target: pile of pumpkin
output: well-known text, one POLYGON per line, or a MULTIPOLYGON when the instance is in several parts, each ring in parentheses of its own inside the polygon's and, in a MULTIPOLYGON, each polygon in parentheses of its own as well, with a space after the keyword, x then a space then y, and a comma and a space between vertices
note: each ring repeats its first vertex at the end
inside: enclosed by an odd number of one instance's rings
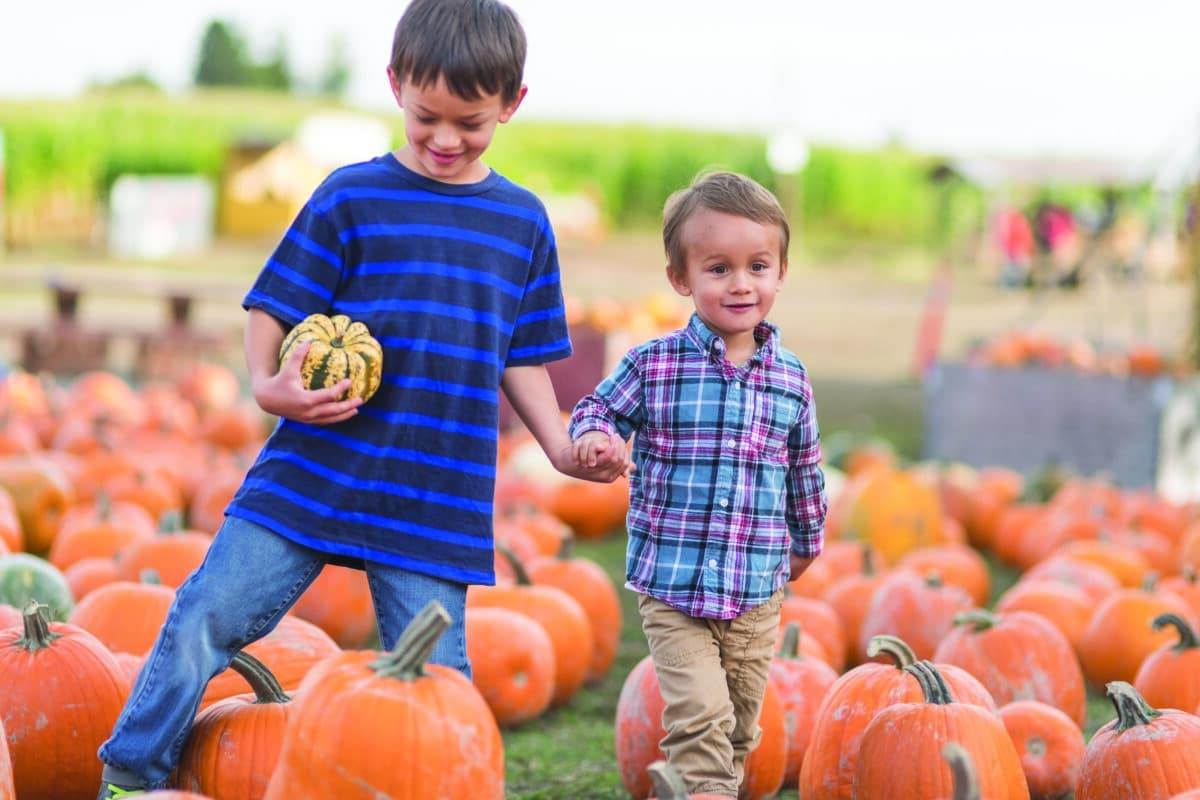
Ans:
POLYGON ((1025 330, 1015 330, 996 335, 973 346, 967 356, 968 363, 1002 367, 1037 366, 1047 368, 1068 368, 1085 372, 1149 378, 1167 374, 1185 374, 1188 370, 1183 362, 1170 360, 1160 349, 1148 344, 1135 344, 1124 350, 1111 348, 1099 349, 1082 337, 1059 338, 1043 333, 1025 330))
MULTIPOLYGON (((227 504, 266 435, 268 421, 240 395, 236 377, 220 367, 202 365, 176 382, 134 389, 116 375, 97 371, 66 385, 18 372, 0 379, 0 687, 0 744, 0 800, 12 797, 62 800, 93 797, 101 774, 95 751, 109 732, 164 621, 176 588, 202 560, 227 504)), ((625 486, 595 494, 585 482, 559 481, 541 488, 503 467, 496 522, 498 586, 470 589, 466 624, 475 685, 433 668, 434 688, 413 681, 442 625, 436 619, 412 642, 387 657, 366 649, 377 642, 371 596, 363 573, 329 565, 272 633, 246 648, 230 669, 211 680, 173 783, 215 798, 263 798, 273 774, 288 775, 286 729, 315 748, 373 729, 404 730, 415 723, 428 732, 411 743, 420 769, 396 771, 394 755, 364 756, 358 772, 329 769, 330 774, 403 797, 450 796, 499 797, 503 792, 503 752, 498 726, 518 725, 566 702, 587 683, 605 676, 614 660, 622 623, 616 588, 598 564, 572 554, 572 528, 542 508, 556 507, 586 536, 599 535, 623 520, 625 486), (392 718, 345 720, 348 730, 309 742, 300 701, 326 691, 344 693, 348 682, 377 693, 381 679, 398 698, 392 718), (423 697, 434 697, 446 714, 442 720, 420 719, 423 697)), ((320 762, 320 754, 306 746, 290 769, 320 762)), ((342 783, 318 791, 319 796, 355 797, 342 783)), ((319 727, 333 701, 313 699, 319 727)), ((285 780, 272 796, 302 798, 285 780)), ((400 746, 382 736, 381 749, 400 746)))
MULTIPOLYGON (((974 766, 983 799, 1052 798, 1147 800, 1200 796, 1200 583, 1200 508, 1172 504, 1149 493, 1123 492, 1101 482, 1073 479, 1043 489, 1050 496, 1039 503, 1023 499, 1027 481, 1013 472, 923 465, 901 470, 885 448, 852 450, 843 462, 847 480, 830 507, 826 551, 800 579, 789 584, 781 618, 780 643, 762 710, 762 741, 747 761, 742 798, 767 798, 787 785, 806 800, 951 797, 952 769, 940 756, 946 745, 958 745, 974 766), (1099 729, 1085 747, 1086 686, 1108 693, 1118 718, 1099 729), (995 600, 985 551, 1023 571, 1018 580, 995 600)), ((619 702, 615 737, 623 783, 635 799, 651 796, 651 764, 664 757, 660 750, 662 702, 652 664, 647 658, 629 674, 619 702)))

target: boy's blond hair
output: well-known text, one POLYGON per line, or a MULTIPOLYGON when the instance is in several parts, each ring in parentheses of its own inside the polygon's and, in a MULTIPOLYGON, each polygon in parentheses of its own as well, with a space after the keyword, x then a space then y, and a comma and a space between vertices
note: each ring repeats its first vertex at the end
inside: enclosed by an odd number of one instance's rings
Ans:
POLYGON ((776 225, 781 231, 781 267, 786 266, 790 232, 786 216, 776 197, 759 183, 744 175, 724 170, 700 174, 691 185, 672 194, 664 205, 663 242, 672 275, 681 276, 686 273, 686 246, 682 234, 684 224, 700 207, 749 219, 764 225, 776 225))

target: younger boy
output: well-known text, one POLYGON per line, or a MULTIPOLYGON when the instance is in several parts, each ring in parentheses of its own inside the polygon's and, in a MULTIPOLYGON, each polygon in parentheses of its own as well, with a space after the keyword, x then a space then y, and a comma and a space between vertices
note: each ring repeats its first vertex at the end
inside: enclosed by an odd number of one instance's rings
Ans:
MULTIPOLYGON (((99 751, 105 766, 101 798, 121 797, 165 784, 180 755, 206 683, 243 647, 269 633, 327 562, 351 562, 366 569, 383 649, 391 649, 415 614, 430 600, 439 600, 454 620, 433 651, 432 661, 469 672, 463 622, 467 583, 493 584, 492 512, 500 387, 558 469, 581 477, 612 481, 626 466, 620 440, 602 465, 581 468, 576 460, 544 364, 570 354, 553 232, 539 201, 480 162, 498 124, 510 120, 523 98, 524 34, 512 10, 495 0, 413 0, 397 26, 388 77, 404 118, 407 143, 400 151, 337 170, 314 192, 243 301, 249 311, 245 347, 255 398, 263 409, 282 418, 229 507, 204 563, 182 586, 111 737, 99 751), (384 349, 383 385, 369 402, 338 399, 349 381, 328 390, 306 391, 300 379, 301 352, 280 367, 277 356, 286 331, 312 313, 343 314, 365 323, 384 349)), ((338 797, 335 775, 312 796, 338 797)))
POLYGON ((692 792, 737 796, 746 757, 761 735, 757 723, 778 628, 785 581, 798 577, 821 551, 826 508, 817 423, 809 381, 800 360, 780 345, 777 327, 765 321, 783 281, 787 263, 789 227, 777 199, 753 180, 730 172, 706 175, 666 201, 663 232, 669 281, 678 293, 691 298, 696 309, 686 328, 634 348, 598 389, 575 407, 570 427, 581 465, 624 458, 611 450, 613 433, 625 438, 636 432, 628 525, 627 586, 640 594, 639 609, 665 703, 663 749, 692 792))

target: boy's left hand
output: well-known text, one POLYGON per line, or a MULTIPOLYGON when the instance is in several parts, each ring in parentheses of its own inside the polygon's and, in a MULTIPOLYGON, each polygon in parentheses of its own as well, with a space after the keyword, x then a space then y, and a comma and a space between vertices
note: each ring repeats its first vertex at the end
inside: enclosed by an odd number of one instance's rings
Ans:
POLYGON ((792 552, 789 557, 790 574, 789 581, 793 581, 799 578, 809 567, 816 558, 811 557, 807 558, 799 556, 792 552))
POLYGON ((560 452, 555 466, 560 472, 578 478, 599 482, 610 482, 633 471, 635 467, 629 459, 626 442, 615 434, 606 435, 595 430, 585 434, 560 452))

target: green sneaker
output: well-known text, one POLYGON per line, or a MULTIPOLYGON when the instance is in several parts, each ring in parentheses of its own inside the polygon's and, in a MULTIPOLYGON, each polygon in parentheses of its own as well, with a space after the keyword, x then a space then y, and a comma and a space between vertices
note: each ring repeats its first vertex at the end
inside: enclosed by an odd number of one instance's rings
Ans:
POLYGON ((97 800, 118 800, 121 798, 126 798, 144 795, 146 790, 140 787, 125 786, 105 781, 102 786, 97 800))

